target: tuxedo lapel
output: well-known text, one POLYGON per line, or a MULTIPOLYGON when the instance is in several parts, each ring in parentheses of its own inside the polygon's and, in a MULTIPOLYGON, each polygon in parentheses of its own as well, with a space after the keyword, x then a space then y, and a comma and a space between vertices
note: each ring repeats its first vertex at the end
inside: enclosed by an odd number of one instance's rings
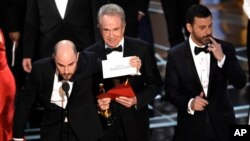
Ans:
POLYGON ((75 0, 68 0, 67 7, 65 13, 65 18, 68 14, 68 13, 70 10, 75 0))
POLYGON ((59 11, 56 5, 55 0, 48 0, 51 6, 53 11, 55 12, 58 17, 60 17, 60 19, 62 19, 60 15, 59 11))
POLYGON ((124 49, 123 53, 123 57, 131 56, 135 54, 133 50, 133 45, 131 44, 130 43, 126 37, 124 37, 124 44, 123 51, 124 49))
POLYGON ((208 93, 207 97, 210 97, 211 96, 210 92, 211 90, 211 86, 213 85, 211 85, 213 82, 213 78, 214 80, 213 75, 217 66, 217 61, 214 57, 212 53, 210 53, 210 57, 211 55, 210 60, 210 66, 209 81, 208 91, 207 95, 208 93))
MULTIPOLYGON (((74 100, 74 97, 80 92, 76 92, 80 89, 77 87, 82 87, 78 85, 80 85, 78 79, 79 81, 78 76, 75 76, 75 79, 73 80, 73 84, 71 93, 69 94, 70 96, 68 98, 68 102, 66 106, 68 106, 71 102, 73 98, 74 100)), ((79 77, 81 77, 80 75, 79 77)))
POLYGON ((83 85, 80 80, 81 80, 83 76, 81 76, 82 73, 80 72, 84 70, 81 70, 87 67, 86 65, 88 64, 84 61, 86 60, 82 60, 80 63, 80 64, 77 65, 77 69, 73 77, 74 77, 73 79, 73 83, 72 90, 69 97, 69 102, 68 100, 69 104, 71 100, 72 102, 73 97, 74 97, 78 94, 77 90, 78 92, 81 87, 81 85, 83 85))
POLYGON ((46 81, 46 82, 44 81, 44 91, 45 90, 47 91, 48 95, 46 95, 46 99, 47 99, 46 101, 50 102, 50 100, 52 93, 54 81, 55 72, 56 68, 55 69, 55 64, 52 58, 51 58, 50 62, 51 62, 50 66, 46 68, 46 72, 43 73, 45 74, 40 74, 44 76, 44 80, 47 80, 46 81))
POLYGON ((190 78, 193 78, 195 83, 194 86, 195 88, 193 89, 198 89, 203 90, 202 85, 199 78, 198 73, 195 66, 194 59, 192 55, 190 47, 189 42, 186 42, 185 50, 184 54, 185 52, 185 58, 187 66, 187 70, 184 69, 182 70, 186 72, 183 73, 187 73, 186 71, 189 70, 191 71, 187 74, 190 75, 190 78))
POLYGON ((101 60, 107 60, 107 57, 105 47, 104 41, 102 41, 102 43, 101 41, 99 45, 98 43, 97 49, 96 47, 97 53, 101 56, 99 56, 101 60))

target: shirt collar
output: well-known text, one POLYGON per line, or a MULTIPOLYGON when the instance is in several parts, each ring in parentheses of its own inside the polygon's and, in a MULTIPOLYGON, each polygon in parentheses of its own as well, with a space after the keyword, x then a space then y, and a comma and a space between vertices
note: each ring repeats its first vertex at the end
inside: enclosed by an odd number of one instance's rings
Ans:
MULTIPOLYGON (((197 45, 192 39, 190 34, 189 38, 189 42, 192 54, 194 54, 194 49, 196 46, 199 47, 199 45, 197 45)), ((202 47, 205 47, 205 45, 202 45, 202 47)))

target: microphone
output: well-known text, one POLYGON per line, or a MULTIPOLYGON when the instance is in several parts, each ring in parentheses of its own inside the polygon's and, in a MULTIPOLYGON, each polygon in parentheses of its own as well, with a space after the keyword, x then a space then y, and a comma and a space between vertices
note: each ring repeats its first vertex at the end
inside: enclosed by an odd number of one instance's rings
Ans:
POLYGON ((70 88, 70 86, 68 82, 63 82, 62 84, 62 88, 65 93, 68 99, 68 92, 70 88))
MULTIPOLYGON (((68 95, 69 97, 68 92, 70 88, 70 86, 68 82, 63 82, 62 84, 62 88, 66 95, 66 96, 68 100, 68 95)), ((68 122, 69 113, 68 110, 69 110, 67 105, 66 108, 64 111, 62 116, 64 117, 64 122, 68 122)), ((66 132, 67 140, 68 141, 69 141, 69 137, 68 133, 69 129, 69 126, 66 125, 66 130, 67 134, 66 132)), ((65 126, 63 123, 62 126, 65 126)))

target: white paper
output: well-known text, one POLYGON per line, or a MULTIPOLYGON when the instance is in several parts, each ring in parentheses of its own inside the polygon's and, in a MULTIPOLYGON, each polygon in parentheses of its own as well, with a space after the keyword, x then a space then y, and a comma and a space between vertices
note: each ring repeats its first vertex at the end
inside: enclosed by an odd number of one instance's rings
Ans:
POLYGON ((16 42, 14 40, 12 48, 12 61, 11 66, 13 67, 15 64, 15 54, 16 46, 16 42))
POLYGON ((130 62, 130 57, 124 57, 124 58, 113 60, 112 59, 108 60, 104 60, 102 61, 102 65, 103 77, 104 79, 109 78, 121 76, 130 75, 137 75, 138 73, 136 68, 131 66, 130 67, 129 60, 130 62))

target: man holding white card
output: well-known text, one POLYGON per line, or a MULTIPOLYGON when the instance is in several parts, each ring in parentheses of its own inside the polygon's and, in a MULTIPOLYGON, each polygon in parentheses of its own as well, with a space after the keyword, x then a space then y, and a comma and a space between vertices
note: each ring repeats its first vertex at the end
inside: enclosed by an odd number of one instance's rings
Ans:
MULTIPOLYGON (((128 82, 131 86, 135 94, 135 97, 130 97, 120 96, 111 101, 111 98, 106 98, 98 99, 98 105, 102 111, 103 110, 110 108, 112 112, 114 121, 114 125, 107 127, 103 126, 105 135, 100 141, 145 141, 149 140, 148 134, 149 128, 149 117, 148 104, 152 102, 157 94, 161 91, 162 81, 155 59, 154 54, 150 49, 150 45, 143 41, 135 38, 125 37, 124 34, 126 24, 124 11, 121 7, 115 4, 108 4, 101 7, 98 13, 98 26, 103 39, 85 50, 97 53, 102 60, 108 61, 107 65, 102 66, 112 66, 108 68, 115 72, 130 69, 124 62, 137 63, 137 61, 141 61, 141 66, 139 72, 132 73, 126 74, 125 71, 120 73, 121 76, 115 77, 110 74, 103 80, 103 74, 94 75, 94 85, 93 87, 96 93, 99 94, 99 84, 103 83, 106 91, 128 80, 128 82), (116 65, 117 60, 121 65, 116 65), (130 57, 132 58, 125 58, 130 57)), ((105 69, 102 70, 106 76, 105 69)))

